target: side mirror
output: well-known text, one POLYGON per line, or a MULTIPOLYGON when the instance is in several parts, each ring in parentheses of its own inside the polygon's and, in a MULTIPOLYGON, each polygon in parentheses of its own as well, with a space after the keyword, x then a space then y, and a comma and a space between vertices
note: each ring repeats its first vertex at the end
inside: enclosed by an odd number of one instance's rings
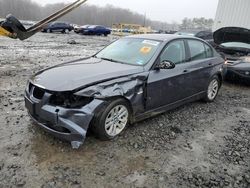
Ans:
POLYGON ((175 64, 173 62, 166 60, 163 61, 155 68, 160 69, 174 69, 175 68, 175 64))

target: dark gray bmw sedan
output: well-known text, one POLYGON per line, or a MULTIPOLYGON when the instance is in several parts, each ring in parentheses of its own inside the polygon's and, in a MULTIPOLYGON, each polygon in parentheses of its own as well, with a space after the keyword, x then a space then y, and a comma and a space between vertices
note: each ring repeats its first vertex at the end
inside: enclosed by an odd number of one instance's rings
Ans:
POLYGON ((224 59, 207 43, 200 39, 191 37, 163 34, 165 35, 141 35, 131 36, 119 39, 91 57, 78 60, 58 65, 41 71, 29 79, 25 94, 25 103, 29 113, 33 120, 40 126, 55 136, 71 142, 73 148, 78 148, 84 142, 88 129, 92 130, 99 139, 106 140, 113 139, 122 133, 128 125, 141 120, 177 107, 186 103, 202 99, 207 102, 211 102, 215 100, 221 85, 223 78, 223 71, 224 59))

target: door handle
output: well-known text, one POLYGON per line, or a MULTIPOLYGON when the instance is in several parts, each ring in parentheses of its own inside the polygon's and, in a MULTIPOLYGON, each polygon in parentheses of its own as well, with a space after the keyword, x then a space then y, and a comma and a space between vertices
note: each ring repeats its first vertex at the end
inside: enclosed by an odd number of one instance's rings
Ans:
POLYGON ((204 68, 202 67, 196 67, 198 68, 194 68, 186 69, 182 72, 184 73, 188 73, 202 69, 204 68))

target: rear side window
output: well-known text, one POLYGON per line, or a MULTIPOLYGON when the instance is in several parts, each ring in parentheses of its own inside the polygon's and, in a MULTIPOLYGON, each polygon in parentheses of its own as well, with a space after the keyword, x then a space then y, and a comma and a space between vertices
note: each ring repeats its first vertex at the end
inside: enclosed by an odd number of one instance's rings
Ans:
POLYGON ((190 49, 191 57, 191 59, 192 61, 199 60, 207 58, 207 54, 205 48, 204 43, 196 40, 188 40, 188 44, 190 49))
POLYGON ((56 23, 55 25, 56 27, 60 27, 64 26, 64 23, 56 23))
POLYGON ((213 57, 213 53, 212 48, 205 44, 204 44, 206 52, 207 59, 208 58, 209 58, 213 57))

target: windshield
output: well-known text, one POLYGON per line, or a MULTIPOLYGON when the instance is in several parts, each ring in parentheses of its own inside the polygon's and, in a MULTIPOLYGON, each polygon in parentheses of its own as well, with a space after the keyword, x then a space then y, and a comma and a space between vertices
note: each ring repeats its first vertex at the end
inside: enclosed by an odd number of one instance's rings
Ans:
POLYGON ((110 45, 108 46, 96 55, 97 58, 105 59, 117 62, 134 65, 140 65, 142 66, 148 63, 149 61, 153 56, 157 49, 160 44, 160 42, 153 40, 138 39, 132 38, 125 38, 118 40, 110 45))
POLYGON ((231 48, 243 48, 250 49, 250 44, 238 42, 226 42, 228 43, 224 43, 220 44, 224 47, 231 48))

